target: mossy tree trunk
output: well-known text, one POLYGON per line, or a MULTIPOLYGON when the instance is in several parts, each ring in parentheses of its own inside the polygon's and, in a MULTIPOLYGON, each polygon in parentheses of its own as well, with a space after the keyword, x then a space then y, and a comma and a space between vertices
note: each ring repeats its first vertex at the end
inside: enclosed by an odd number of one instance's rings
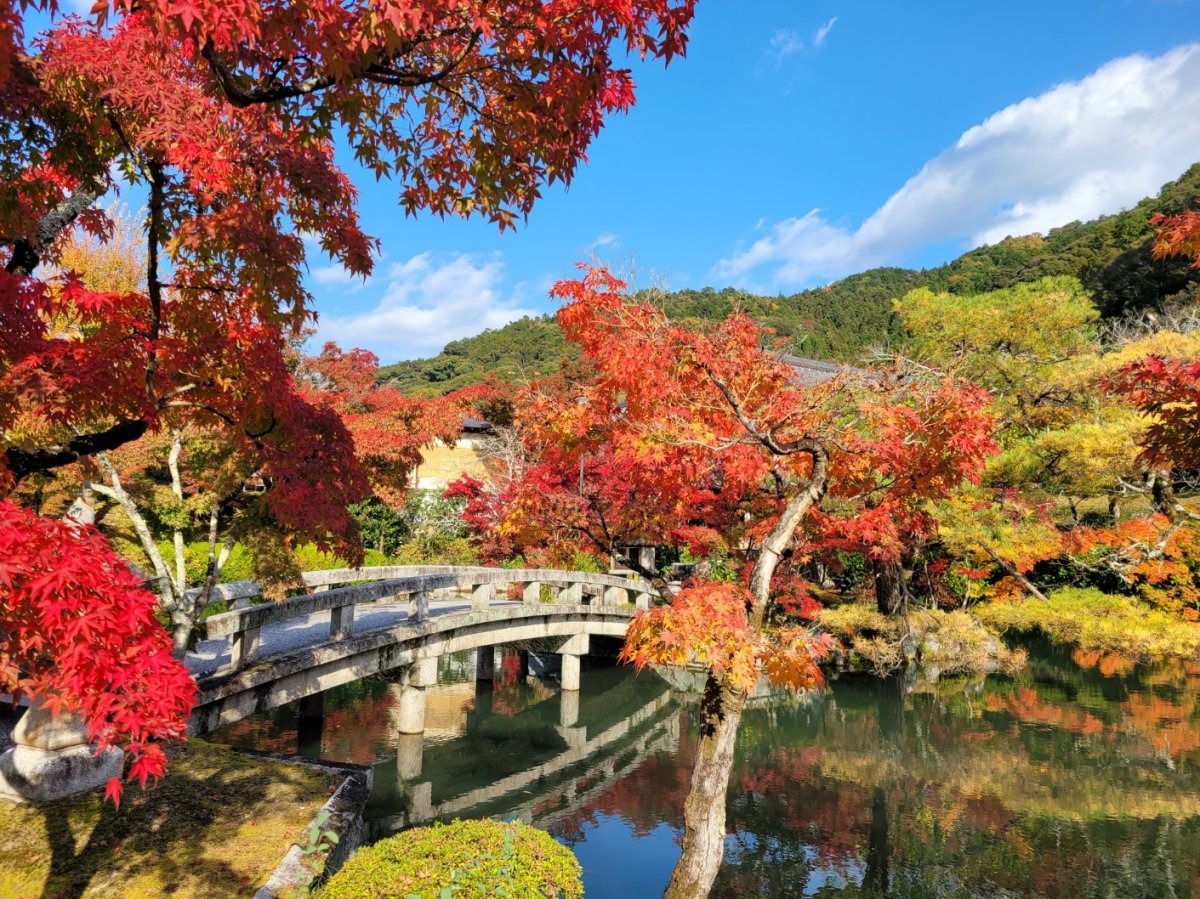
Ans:
POLYGON ((701 703, 700 740, 689 793, 684 804, 684 832, 682 852, 665 895, 665 899, 694 899, 708 895, 722 862, 726 830, 726 800, 734 756, 736 737, 745 701, 745 696, 721 684, 710 672, 701 703))
POLYGON ((880 613, 889 616, 904 614, 907 608, 909 595, 902 563, 898 560, 882 560, 876 559, 871 562, 877 608, 880 613))

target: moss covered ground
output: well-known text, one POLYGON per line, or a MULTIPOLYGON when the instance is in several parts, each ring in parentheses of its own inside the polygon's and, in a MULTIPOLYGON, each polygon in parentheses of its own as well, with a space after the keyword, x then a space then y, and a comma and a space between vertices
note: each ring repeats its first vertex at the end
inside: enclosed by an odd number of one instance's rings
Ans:
POLYGON ((94 793, 42 805, 16 804, 0 800, 0 894, 4 899, 98 897, 214 897, 247 896, 262 884, 336 786, 334 778, 302 766, 256 759, 196 739, 172 750, 168 775, 145 793, 135 786, 127 788, 119 810, 94 793))
POLYGON ((1175 659, 1195 660, 1200 657, 1200 624, 1183 621, 1174 616, 1148 606, 1131 597, 1110 595, 1091 588, 1067 588, 1050 593, 1048 602, 1030 598, 979 606, 975 613, 990 627, 1005 633, 1042 633, 1056 643, 1125 656, 1137 662, 1154 662, 1175 659))

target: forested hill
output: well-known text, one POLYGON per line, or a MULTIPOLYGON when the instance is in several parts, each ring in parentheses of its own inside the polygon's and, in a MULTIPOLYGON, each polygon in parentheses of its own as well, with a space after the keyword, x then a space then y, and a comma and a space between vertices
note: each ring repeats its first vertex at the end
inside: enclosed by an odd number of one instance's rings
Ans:
MULTIPOLYGON (((790 341, 791 352, 812 357, 854 361, 868 347, 897 341, 891 301, 917 286, 955 293, 983 292, 1050 275, 1071 274, 1081 279, 1106 317, 1154 305, 1178 293, 1200 293, 1200 272, 1180 260, 1156 261, 1151 256, 1152 233, 1149 219, 1154 212, 1184 212, 1200 195, 1200 167, 1198 163, 1159 193, 1126 211, 1085 223, 1073 222, 1042 236, 1015 237, 971 251, 943 266, 921 271, 893 268, 872 269, 826 286, 787 296, 758 296, 730 288, 677 291, 659 300, 674 318, 718 319, 737 306, 790 341)), ((381 369, 380 376, 412 394, 442 393, 477 382, 490 373, 509 380, 555 371, 564 357, 575 355, 575 348, 567 344, 552 317, 523 319, 496 330, 449 343, 437 357, 401 362, 381 369)))

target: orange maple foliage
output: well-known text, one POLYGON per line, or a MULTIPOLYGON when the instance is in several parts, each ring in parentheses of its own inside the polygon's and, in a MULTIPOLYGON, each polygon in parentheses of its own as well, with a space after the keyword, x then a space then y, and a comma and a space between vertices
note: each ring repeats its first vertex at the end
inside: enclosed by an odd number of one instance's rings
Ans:
POLYGON ((846 373, 823 384, 803 384, 783 357, 769 349, 769 336, 739 312, 705 328, 673 323, 658 307, 625 297, 625 285, 605 270, 591 268, 579 279, 557 283, 551 293, 567 302, 558 314, 566 335, 584 350, 581 366, 528 386, 514 401, 523 462, 508 480, 489 491, 480 481, 462 482, 451 491, 468 497, 467 518, 485 537, 530 559, 568 560, 579 550, 611 555, 627 544, 668 545, 725 558, 726 581, 715 568, 704 570, 665 606, 640 613, 630 628, 623 656, 637 666, 702 664, 715 681, 744 696, 761 678, 800 690, 820 686, 819 662, 833 647, 803 624, 819 608, 804 577, 807 563, 849 548, 879 559, 897 560, 912 542, 936 528, 927 504, 978 478, 993 445, 985 394, 953 378, 918 382, 888 372, 846 373))

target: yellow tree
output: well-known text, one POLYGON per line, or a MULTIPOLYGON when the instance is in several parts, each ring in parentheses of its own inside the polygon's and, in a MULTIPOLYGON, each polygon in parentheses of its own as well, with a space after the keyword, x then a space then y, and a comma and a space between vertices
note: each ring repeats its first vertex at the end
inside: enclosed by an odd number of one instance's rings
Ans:
POLYGON ((1185 316, 1164 316, 1100 330, 1098 312, 1077 280, 1059 276, 964 298, 919 289, 895 303, 909 337, 908 348, 919 361, 969 378, 990 390, 999 421, 1002 452, 990 462, 985 484, 992 489, 990 502, 978 490, 943 508, 945 545, 973 564, 994 564, 1033 594, 1039 591, 1025 576, 1034 563, 1064 551, 1048 511, 1053 504, 1070 510, 1070 527, 1079 527, 1086 501, 1106 501, 1114 524, 1120 519, 1120 498, 1131 493, 1151 493, 1154 505, 1165 512, 1171 483, 1163 473, 1147 468, 1140 449, 1148 420, 1107 386, 1114 375, 1131 362, 1153 354, 1190 358, 1200 355, 1200 334, 1185 316))

